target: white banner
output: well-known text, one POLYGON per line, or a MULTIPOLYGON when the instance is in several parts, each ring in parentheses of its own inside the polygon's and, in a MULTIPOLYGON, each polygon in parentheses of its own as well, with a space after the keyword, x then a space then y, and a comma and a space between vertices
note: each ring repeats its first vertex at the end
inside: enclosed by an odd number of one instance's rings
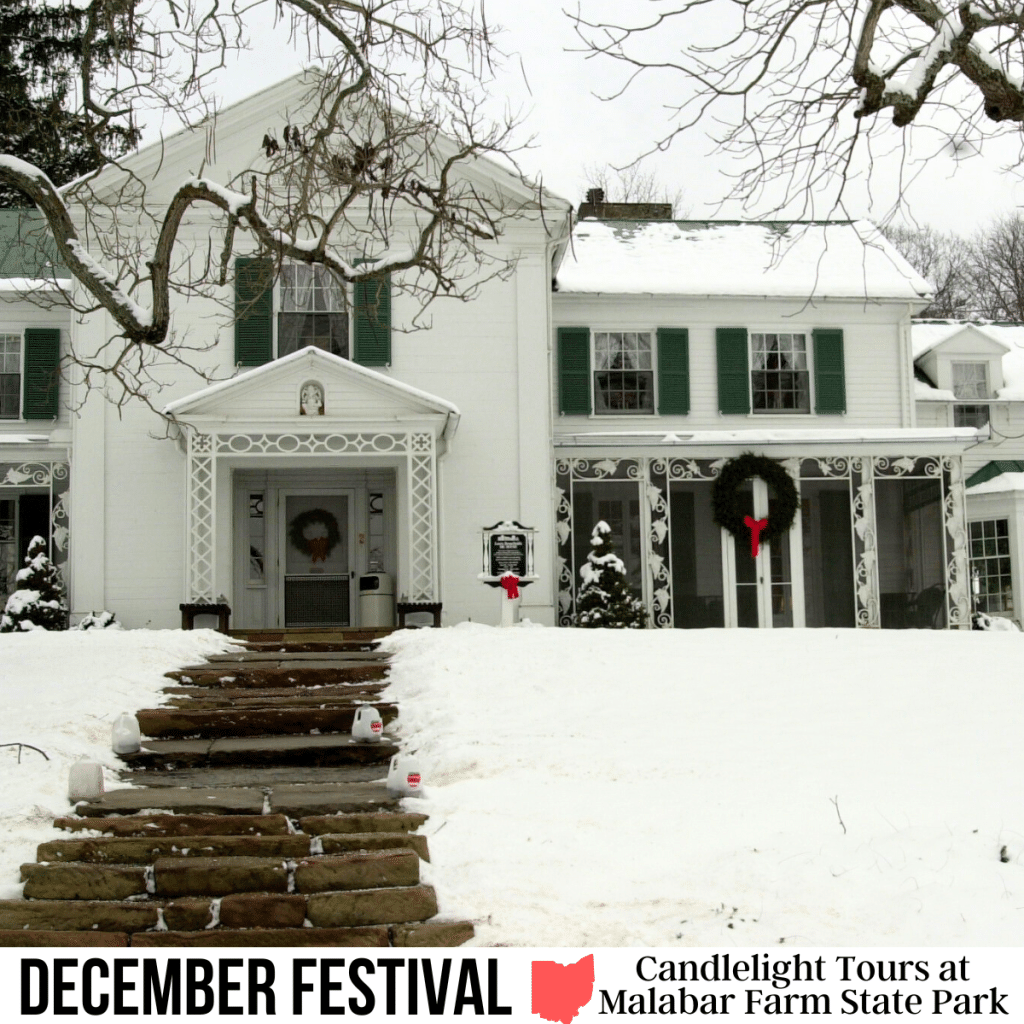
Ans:
POLYGON ((1024 1022, 1024 958, 1017 949, 775 949, 771 950, 615 949, 232 949, 221 952, 184 949, 22 948, 0 950, 8 1021, 42 1022, 76 1016, 197 1017, 211 1022, 247 1016, 293 1021, 305 1017, 345 1016, 371 1020, 428 1018, 453 1021, 486 1016, 517 1022, 547 1021, 560 1024, 636 1016, 676 1017, 693 1020, 763 1017, 929 1018, 1002 1017, 1024 1022))

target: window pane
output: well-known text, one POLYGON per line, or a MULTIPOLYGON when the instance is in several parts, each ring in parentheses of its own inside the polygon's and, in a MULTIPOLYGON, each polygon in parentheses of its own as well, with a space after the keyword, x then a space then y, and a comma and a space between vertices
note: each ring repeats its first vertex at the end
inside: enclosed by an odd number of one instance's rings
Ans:
POLYGON ((751 376, 752 408, 754 412, 771 412, 810 413, 810 386, 805 335, 789 333, 752 333, 751 338, 751 376))
POLYGON ((956 362, 952 364, 953 392, 958 399, 982 399, 988 397, 987 364, 983 362, 960 363, 956 362))
POLYGON ((976 610, 988 613, 1013 613, 1012 575, 1008 539, 1008 520, 995 520, 977 521, 970 523, 971 550, 970 565, 976 610))
POLYGON ((343 357, 348 357, 348 319, 346 314, 280 313, 278 320, 278 355, 283 356, 308 346, 314 346, 343 357))
POLYGON ((652 355, 652 335, 646 332, 594 332, 594 374, 595 412, 606 414, 635 413, 649 414, 654 412, 654 381, 652 355))

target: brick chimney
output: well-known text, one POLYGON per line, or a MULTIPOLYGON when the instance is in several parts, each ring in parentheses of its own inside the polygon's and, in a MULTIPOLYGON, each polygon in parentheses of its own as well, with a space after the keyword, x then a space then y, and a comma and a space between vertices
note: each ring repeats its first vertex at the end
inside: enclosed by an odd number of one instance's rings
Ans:
POLYGON ((606 203, 604 189, 592 188, 587 191, 586 199, 578 208, 578 219, 593 218, 605 220, 671 220, 673 213, 671 203, 606 203))

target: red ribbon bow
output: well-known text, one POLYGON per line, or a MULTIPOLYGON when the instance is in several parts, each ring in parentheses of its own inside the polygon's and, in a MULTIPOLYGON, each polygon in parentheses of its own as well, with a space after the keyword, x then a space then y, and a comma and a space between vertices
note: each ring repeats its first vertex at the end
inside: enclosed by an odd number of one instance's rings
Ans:
POLYGON ((768 518, 757 520, 750 516, 744 516, 744 524, 751 530, 751 549, 752 557, 757 558, 759 551, 759 546, 760 534, 768 526, 768 518))
POLYGON ((505 589, 507 597, 510 601, 519 598, 518 577, 511 573, 509 573, 501 577, 500 582, 500 586, 505 589))

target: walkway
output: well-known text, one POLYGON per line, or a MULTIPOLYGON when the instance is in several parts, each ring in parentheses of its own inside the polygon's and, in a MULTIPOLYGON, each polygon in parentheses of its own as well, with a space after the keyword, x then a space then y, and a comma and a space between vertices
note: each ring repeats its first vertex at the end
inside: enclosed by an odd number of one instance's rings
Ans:
POLYGON ((40 844, 36 863, 23 865, 24 899, 0 901, 0 946, 455 946, 473 937, 471 923, 430 921, 438 913, 434 890, 419 881, 420 860, 430 860, 425 837, 414 832, 427 820, 422 814, 401 812, 382 780, 397 746, 386 737, 387 724, 398 715, 397 705, 379 701, 388 672, 388 655, 376 650, 379 633, 346 633, 343 638, 328 634, 251 635, 243 652, 211 656, 207 662, 172 672, 165 706, 137 712, 144 742, 138 754, 124 755, 123 781, 133 784, 76 807, 76 816, 56 819, 55 827, 83 835, 40 844), (385 721, 385 739, 376 743, 353 741, 349 733, 357 706, 373 702, 385 721))

